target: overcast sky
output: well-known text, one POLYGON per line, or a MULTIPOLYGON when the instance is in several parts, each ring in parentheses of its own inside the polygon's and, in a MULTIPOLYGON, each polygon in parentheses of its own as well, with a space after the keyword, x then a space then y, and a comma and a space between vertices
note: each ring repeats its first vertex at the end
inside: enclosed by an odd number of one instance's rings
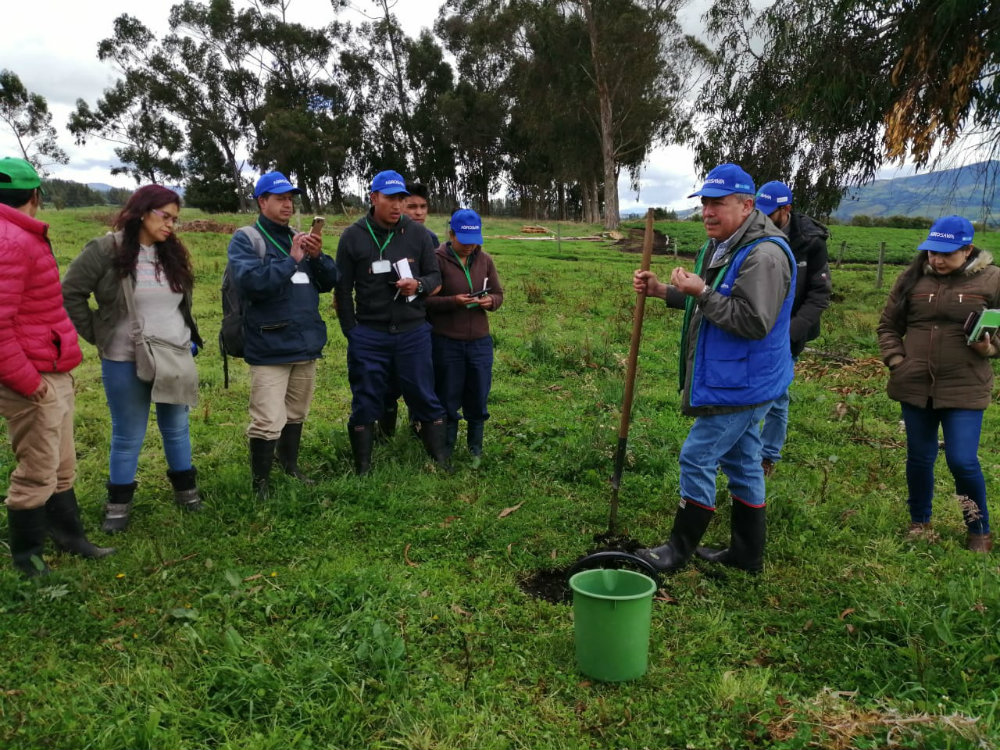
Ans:
MULTIPOLYGON (((111 65, 99 62, 96 55, 98 42, 112 35, 114 18, 126 12, 136 17, 160 36, 166 31, 169 9, 179 0, 103 0, 82 4, 77 0, 3 0, 4 43, 0 49, 0 67, 15 71, 29 91, 45 96, 59 134, 59 143, 70 156, 70 164, 49 168, 53 177, 84 182, 100 182, 134 188, 134 182, 126 176, 111 176, 110 169, 117 161, 111 145, 94 138, 84 147, 76 146, 65 125, 79 97, 92 105, 118 77, 111 65)), ((624 175, 618 187, 622 213, 650 205, 684 208, 695 206, 697 199, 684 198, 697 187, 692 152, 686 148, 671 146, 655 150, 643 171, 639 201, 624 175)), ((441 0, 398 0, 393 10, 411 36, 432 25, 441 0)), ((334 19, 329 0, 292 0, 289 11, 291 20, 317 27, 334 19)), ((689 32, 697 33, 700 13, 709 0, 692 0, 681 19, 689 32)), ((9 133, 0 131, 0 156, 19 155, 15 141, 9 133)), ((365 20, 358 10, 349 10, 339 17, 356 22, 365 20)), ((371 0, 352 0, 352 7, 368 10, 375 7, 371 0)))

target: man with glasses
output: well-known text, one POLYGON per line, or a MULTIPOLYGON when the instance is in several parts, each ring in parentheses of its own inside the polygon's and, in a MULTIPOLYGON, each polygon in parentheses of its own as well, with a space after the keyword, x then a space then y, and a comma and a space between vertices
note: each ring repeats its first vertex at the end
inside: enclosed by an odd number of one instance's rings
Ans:
POLYGON ((327 329, 319 311, 319 293, 332 291, 340 275, 333 259, 322 251, 322 235, 294 231, 288 224, 295 210, 292 196, 301 192, 281 172, 267 172, 258 180, 253 193, 260 212, 254 224, 237 230, 230 241, 228 255, 233 282, 240 294, 243 313, 244 358, 250 366, 251 379, 249 441, 253 484, 259 500, 269 496, 269 475, 276 454, 284 472, 307 484, 312 482, 298 469, 298 456, 303 426, 313 397, 317 361, 327 341, 327 329))

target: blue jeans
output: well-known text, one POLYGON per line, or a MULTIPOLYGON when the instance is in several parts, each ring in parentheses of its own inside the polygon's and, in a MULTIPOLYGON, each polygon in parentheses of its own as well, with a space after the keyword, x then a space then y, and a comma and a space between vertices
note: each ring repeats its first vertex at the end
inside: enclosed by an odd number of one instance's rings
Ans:
MULTIPOLYGON (((134 481, 140 452, 148 426, 152 385, 138 379, 134 362, 121 362, 101 359, 103 384, 111 416, 112 430, 109 465, 109 480, 111 484, 128 484, 134 481)), ((189 407, 185 405, 156 403, 156 418, 168 467, 172 471, 184 471, 192 468, 192 454, 188 419, 189 407)))
POLYGON ((434 391, 434 378, 431 352, 430 325, 426 323, 416 329, 401 333, 382 332, 358 323, 348 334, 347 359, 349 380, 352 393, 352 412, 348 423, 353 426, 371 424, 377 421, 384 412, 386 395, 390 387, 390 375, 394 371, 401 391, 412 418, 420 422, 429 422, 444 418, 444 411, 434 391))
POLYGON ((955 483, 956 494, 970 499, 978 508, 978 518, 971 518, 968 510, 963 513, 970 533, 988 533, 989 529, 985 482, 977 455, 983 417, 983 410, 921 408, 902 403, 902 413, 906 428, 907 444, 906 476, 909 496, 908 500, 911 522, 928 522, 931 518, 934 487, 934 468, 939 449, 938 436, 939 425, 943 432, 946 461, 955 483))
POLYGON ((782 458, 781 451, 786 439, 789 405, 789 394, 787 390, 773 401, 771 406, 764 417, 761 432, 762 447, 761 458, 777 463, 782 458))
POLYGON ((737 412, 696 418, 680 452, 680 492, 682 497, 706 508, 715 508, 716 476, 720 466, 728 479, 728 490, 733 497, 751 507, 763 507, 765 503, 765 484, 763 470, 760 465, 761 457, 760 423, 772 402, 737 412))
POLYGON ((488 335, 471 341, 458 340, 438 335, 432 335, 433 359, 435 378, 435 390, 446 411, 448 421, 458 421, 460 408, 467 422, 481 422, 488 419, 487 401, 491 386, 494 354, 492 337, 488 335))

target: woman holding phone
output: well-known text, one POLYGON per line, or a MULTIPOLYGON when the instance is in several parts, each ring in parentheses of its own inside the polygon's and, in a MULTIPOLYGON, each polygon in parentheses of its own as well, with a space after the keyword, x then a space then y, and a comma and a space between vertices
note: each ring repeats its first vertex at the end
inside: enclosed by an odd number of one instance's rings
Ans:
POLYGON ((1000 306, 1000 273, 989 252, 973 246, 974 227, 961 216, 947 216, 935 222, 912 264, 899 276, 883 311, 878 328, 881 357, 889 369, 888 396, 900 402, 907 435, 906 471, 911 536, 921 535, 930 529, 939 426, 943 432, 947 465, 953 477, 967 527, 967 548, 983 554, 992 548, 984 478, 977 455, 984 411, 992 399, 993 373, 989 359, 997 356, 1000 342, 996 335, 969 342, 965 324, 971 314, 1000 306))
POLYGON ((481 219, 475 211, 465 209, 454 212, 449 224, 449 241, 439 246, 436 255, 442 278, 442 286, 438 294, 426 299, 428 318, 432 326, 432 345, 436 393, 447 413, 446 448, 450 456, 456 444, 460 409, 467 423, 467 441, 474 469, 480 466, 485 422, 489 418, 487 402, 492 380, 493 346, 487 313, 497 310, 503 302, 503 291, 492 257, 482 249, 483 240, 481 219))

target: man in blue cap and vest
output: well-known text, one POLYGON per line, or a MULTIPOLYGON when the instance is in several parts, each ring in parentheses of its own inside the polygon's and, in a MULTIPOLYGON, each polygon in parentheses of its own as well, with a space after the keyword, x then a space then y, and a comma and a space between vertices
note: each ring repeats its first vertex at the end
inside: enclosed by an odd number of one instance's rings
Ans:
POLYGON ((435 255, 436 247, 427 228, 404 215, 401 208, 408 193, 405 180, 399 173, 389 170, 378 173, 372 180, 370 191, 371 210, 342 233, 337 250, 337 263, 342 275, 336 291, 339 322, 348 342, 347 363, 353 402, 348 430, 357 475, 369 473, 376 422, 383 412, 390 375, 394 371, 413 420, 418 424, 426 450, 439 466, 450 471, 450 463, 445 444, 445 410, 435 394, 429 323, 426 318, 425 299, 440 289, 441 277, 435 255))
POLYGON ((663 573, 682 569, 695 551, 701 558, 755 573, 761 571, 765 536, 765 483, 760 461, 760 421, 774 399, 784 392, 793 378, 793 365, 787 341, 795 278, 795 261, 785 239, 769 219, 755 208, 753 179, 736 164, 723 164, 710 171, 701 189, 689 197, 701 196, 702 219, 708 238, 697 255, 694 273, 676 266, 667 285, 649 271, 635 271, 633 285, 636 291, 664 299, 670 307, 685 309, 681 343, 680 381, 683 413, 696 417, 679 456, 681 499, 669 541, 660 547, 639 550, 637 554, 663 573), (730 547, 719 550, 697 547, 715 512, 716 477, 719 467, 727 475, 732 504, 730 547))
MULTIPOLYGON (((832 293, 826 241, 829 236, 827 228, 810 217, 792 209, 793 197, 791 189, 783 182, 774 181, 763 184, 756 194, 755 207, 767 216, 786 235, 797 264, 797 277, 789 330, 790 348, 793 358, 797 358, 807 343, 819 335, 821 314, 829 305, 832 293)), ((787 390, 773 404, 765 416, 762 429, 762 465, 766 478, 771 475, 780 459, 787 432, 789 398, 787 390)))
POLYGON ((333 259, 322 251, 322 235, 295 231, 288 225, 295 210, 293 195, 301 193, 281 172, 269 172, 260 177, 253 192, 260 212, 254 224, 237 230, 229 243, 228 256, 233 282, 240 294, 243 312, 244 358, 250 366, 251 385, 249 438, 253 485, 260 500, 269 496, 269 476, 276 453, 283 471, 301 481, 312 483, 298 468, 298 456, 303 426, 314 394, 316 364, 327 341, 327 329, 319 311, 319 293, 332 291, 339 275, 333 259))

